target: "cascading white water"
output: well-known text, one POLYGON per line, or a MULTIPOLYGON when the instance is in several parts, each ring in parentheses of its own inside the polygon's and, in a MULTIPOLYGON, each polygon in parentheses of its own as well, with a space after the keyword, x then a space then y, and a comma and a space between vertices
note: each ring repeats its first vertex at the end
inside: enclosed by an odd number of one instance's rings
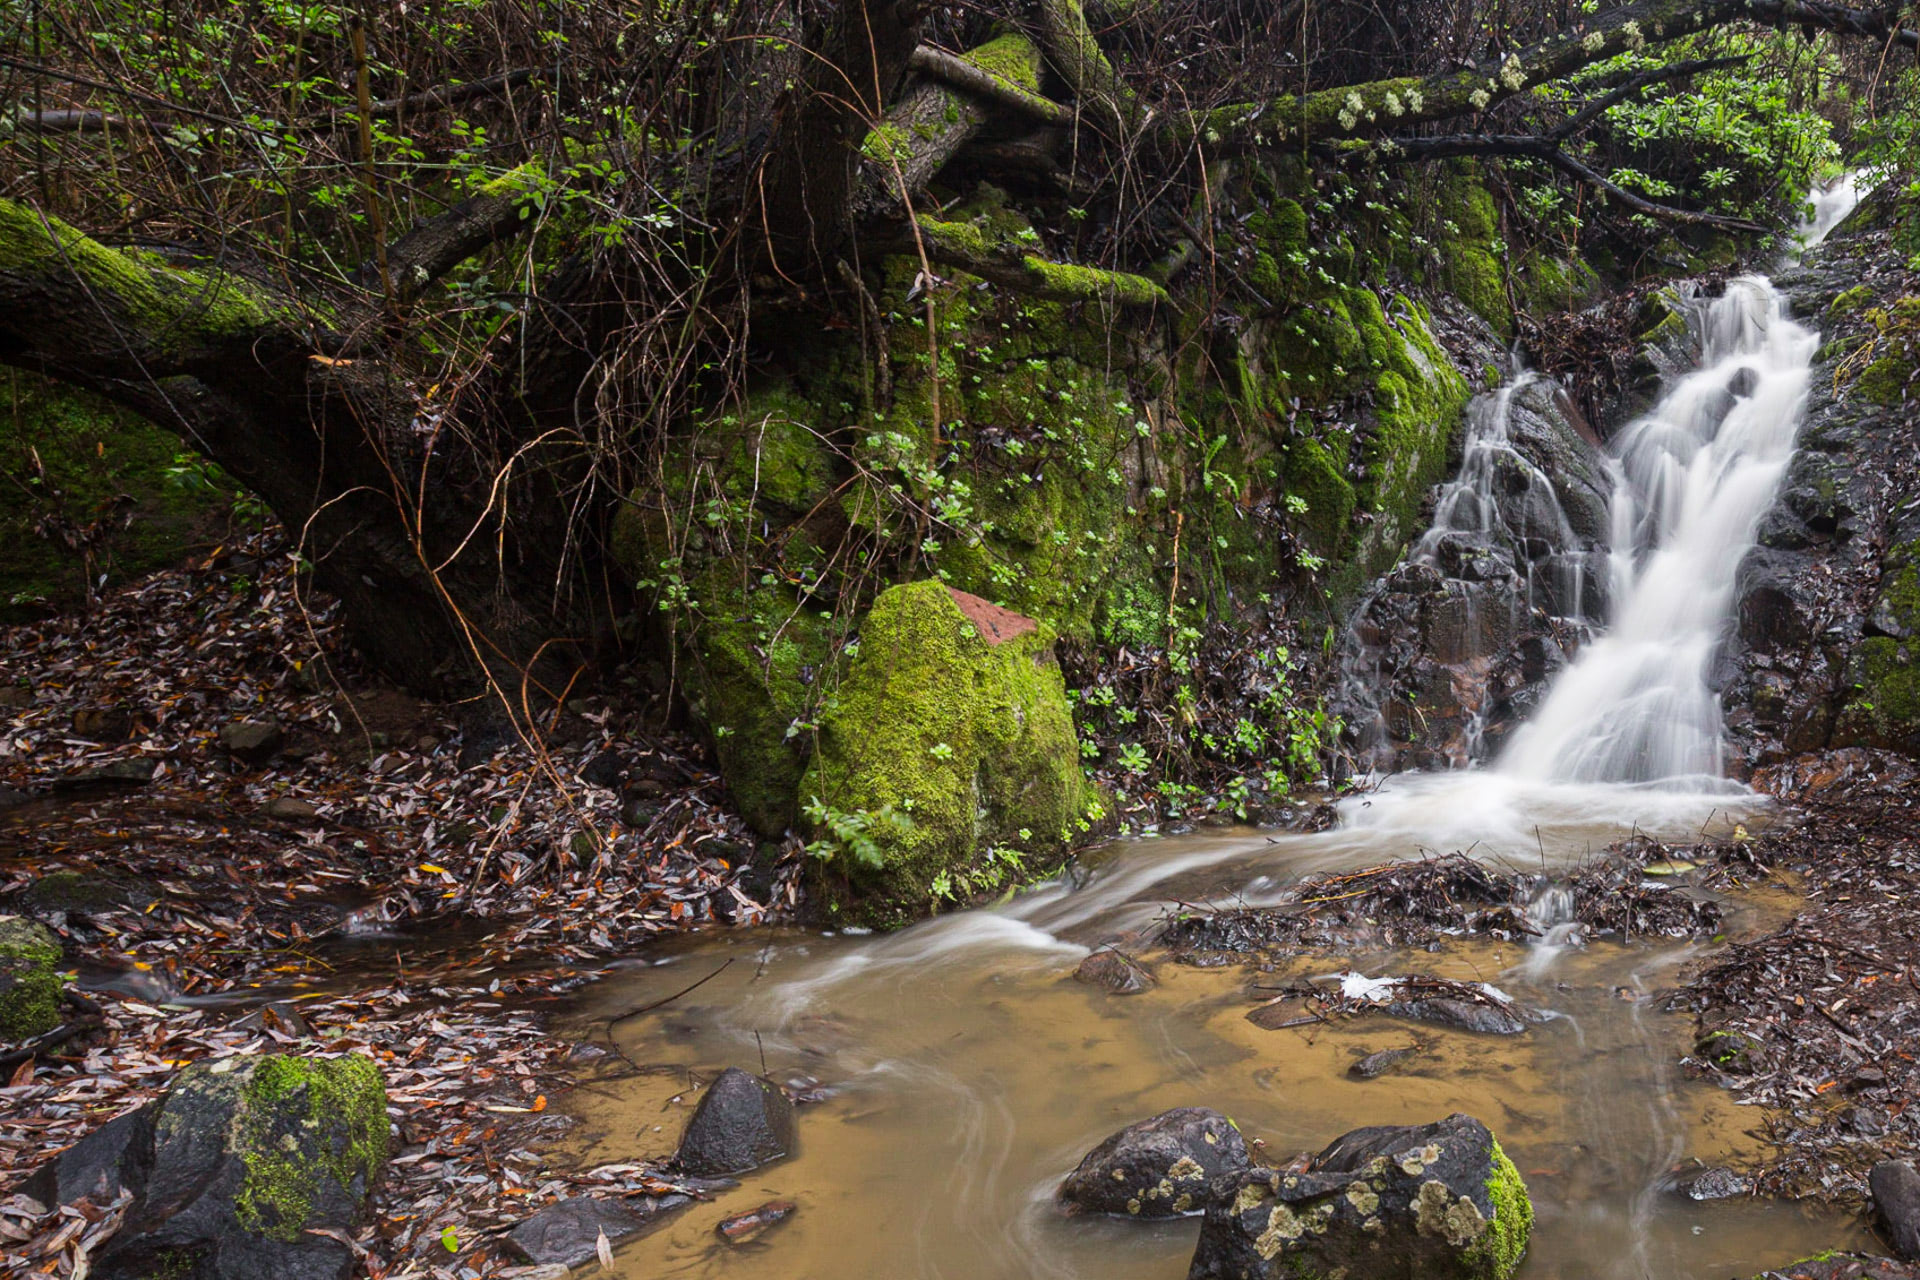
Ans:
POLYGON ((1641 782, 1721 778, 1721 707, 1707 675, 1729 617, 1738 569, 1791 459, 1818 336, 1787 318, 1784 300, 1764 277, 1737 278, 1697 315, 1703 350, 1701 367, 1678 382, 1656 409, 1627 428, 1617 441, 1612 567, 1618 614, 1608 633, 1588 646, 1555 684, 1537 716, 1517 732, 1497 767, 1520 778, 1560 782, 1641 782))

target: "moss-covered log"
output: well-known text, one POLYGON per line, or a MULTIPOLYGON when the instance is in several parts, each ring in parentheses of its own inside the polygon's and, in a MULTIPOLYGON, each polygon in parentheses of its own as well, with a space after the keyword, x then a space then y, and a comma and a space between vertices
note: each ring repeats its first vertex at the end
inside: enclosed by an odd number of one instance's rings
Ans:
POLYGON ((989 232, 973 222, 949 222, 923 216, 916 220, 927 259, 1031 296, 1054 301, 1089 301, 1121 306, 1150 306, 1170 301, 1164 286, 1146 276, 1051 261, 1015 243, 996 240, 989 232))
POLYGON ((1367 136, 1482 112, 1502 101, 1607 59, 1738 20, 1886 37, 1908 44, 1914 34, 1898 28, 1899 5, 1863 10, 1812 0, 1642 0, 1597 13, 1534 45, 1465 70, 1376 81, 1169 118, 1169 126, 1184 139, 1227 150, 1296 144, 1300 141, 1367 136))

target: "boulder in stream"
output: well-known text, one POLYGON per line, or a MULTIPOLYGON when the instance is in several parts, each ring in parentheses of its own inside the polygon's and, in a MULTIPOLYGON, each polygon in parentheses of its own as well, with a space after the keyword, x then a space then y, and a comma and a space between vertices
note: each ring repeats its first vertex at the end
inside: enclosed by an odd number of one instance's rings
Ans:
POLYGON ((1188 1280, 1279 1280, 1305 1276, 1341 1276, 1348 1280, 1404 1280, 1408 1277, 1507 1280, 1526 1252, 1534 1215, 1523 1181, 1488 1129, 1478 1120, 1457 1114, 1430 1125, 1363 1128, 1338 1138, 1299 1173, 1256 1167, 1218 1180, 1213 1186, 1188 1280))
POLYGON ((1250 1164, 1245 1142, 1233 1120, 1209 1108, 1178 1108, 1136 1123, 1111 1135, 1087 1155, 1059 1188, 1058 1199, 1070 1210, 1149 1218, 1172 1217, 1202 1210, 1214 1179, 1244 1171, 1250 1164))
POLYGON ((536 1266, 575 1267, 596 1258, 598 1237, 603 1231, 610 1243, 616 1243, 656 1225, 668 1214, 693 1202, 691 1195, 671 1194, 659 1196, 650 1195, 618 1200, 579 1196, 555 1202, 514 1226, 507 1236, 508 1245, 529 1263, 536 1266))
POLYGON ((109 1123, 46 1166, 21 1189, 41 1203, 71 1203, 84 1196, 103 1206, 127 1191, 133 1198, 123 1226, 92 1260, 95 1280, 140 1280, 161 1275, 189 1280, 343 1280, 354 1268, 354 1252, 334 1234, 350 1235, 359 1224, 369 1194, 387 1159, 389 1129, 381 1074, 368 1058, 264 1055, 197 1064, 184 1070, 161 1099, 109 1123))
POLYGON ((1103 989, 1112 994, 1125 995, 1137 994, 1150 989, 1156 984, 1152 974, 1141 964, 1112 947, 1105 947, 1092 953, 1076 967, 1073 977, 1080 982, 1103 989))
POLYGON ((697 1176, 724 1176, 751 1170, 794 1152, 796 1144, 792 1103, 778 1085, 738 1068, 728 1068, 708 1086, 683 1134, 674 1160, 679 1170, 697 1176))

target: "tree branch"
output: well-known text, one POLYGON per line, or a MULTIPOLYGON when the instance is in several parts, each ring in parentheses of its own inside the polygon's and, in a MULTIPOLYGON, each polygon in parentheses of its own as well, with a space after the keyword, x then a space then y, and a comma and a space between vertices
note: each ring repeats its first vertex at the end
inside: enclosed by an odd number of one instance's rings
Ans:
MULTIPOLYGON (((981 228, 972 223, 943 222, 925 215, 915 219, 928 260, 963 271, 1022 294, 1062 302, 1098 302, 1121 306, 1150 306, 1170 302, 1165 287, 1147 277, 1123 272, 1052 262, 1016 244, 991 242, 981 228)), ((891 252, 913 255, 916 247, 912 238, 903 238, 884 247, 891 252)))
POLYGON ((1557 136, 1472 135, 1385 139, 1377 143, 1356 143, 1332 148, 1339 154, 1363 153, 1383 161, 1418 161, 1468 156, 1502 156, 1530 158, 1546 163, 1601 191, 1634 211, 1669 221, 1763 234, 1770 229, 1750 221, 1659 204, 1624 188, 1560 149, 1557 136))
POLYGON ((1753 54, 1706 59, 1691 60, 1637 73, 1585 106, 1565 123, 1545 135, 1556 141, 1564 140, 1578 133, 1608 110, 1655 83, 1684 78, 1696 74, 1743 64, 1751 59, 1753 54))
POLYGON ((1314 140, 1363 137, 1412 125, 1479 113, 1542 82, 1559 79, 1589 65, 1743 18, 1773 25, 1797 25, 1857 35, 1889 37, 1904 45, 1915 33, 1898 29, 1899 5, 1860 10, 1817 0, 1636 0, 1585 19, 1561 33, 1521 50, 1463 71, 1379 81, 1169 117, 1169 127, 1184 140, 1204 139, 1216 150, 1251 149, 1314 140))
MULTIPOLYGON (((974 60, 1009 38, 1031 49, 1024 37, 1012 36, 1003 38, 962 57, 924 44, 916 48, 908 61, 911 69, 984 100, 1025 114, 1050 124, 1068 124, 1074 116, 1070 109, 974 60)), ((1024 75, 1023 80, 1031 81, 1036 77, 1024 75)))

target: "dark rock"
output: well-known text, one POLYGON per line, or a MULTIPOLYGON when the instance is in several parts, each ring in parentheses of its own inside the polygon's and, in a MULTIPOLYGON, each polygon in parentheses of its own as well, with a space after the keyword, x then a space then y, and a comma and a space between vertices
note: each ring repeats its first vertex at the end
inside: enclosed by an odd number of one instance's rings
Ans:
POLYGON ((792 1201, 773 1200, 746 1213, 729 1217, 716 1225, 716 1234, 731 1244, 739 1244, 762 1235, 767 1229, 787 1220, 798 1208, 792 1201))
POLYGON ((0 786, 0 811, 21 806, 29 802, 32 798, 30 793, 10 787, 0 786))
POLYGON ((52 784, 55 789, 64 790, 79 789, 98 786, 139 786, 151 782, 158 769, 158 762, 144 757, 128 757, 74 772, 56 780, 52 784))
POLYGON ((1213 1180, 1245 1170, 1249 1161, 1244 1139, 1231 1120, 1209 1108, 1178 1108, 1137 1123, 1111 1135, 1085 1157, 1059 1188, 1058 1199, 1071 1210, 1150 1218, 1169 1217, 1201 1211, 1213 1180))
POLYGON ((516 1225, 507 1235, 509 1245, 530 1264, 572 1267, 595 1258, 598 1236, 603 1230, 611 1244, 630 1237, 658 1224, 666 1215, 692 1202, 691 1196, 671 1194, 662 1196, 643 1196, 617 1201, 581 1195, 548 1206, 516 1225))
POLYGON ((100 1280, 142 1280, 159 1275, 194 1280, 345 1280, 355 1265, 351 1248, 321 1231, 351 1235, 361 1220, 368 1194, 386 1160, 388 1129, 381 1076, 369 1060, 355 1056, 330 1059, 265 1056, 196 1064, 183 1071, 160 1101, 113 1121, 71 1148, 33 1181, 34 1190, 64 1204, 106 1190, 134 1195, 124 1225, 94 1256, 93 1275, 100 1280))
POLYGON ((1741 1032, 1723 1029, 1706 1032, 1696 1041, 1692 1053, 1693 1058, 1727 1074, 1746 1075, 1754 1074, 1759 1065, 1757 1059, 1761 1046, 1759 1041, 1741 1032))
POLYGON ((1378 1051, 1359 1059, 1350 1066, 1347 1074, 1360 1079, 1374 1079, 1397 1069, 1400 1064, 1417 1055, 1418 1049, 1409 1047, 1378 1051))
POLYGON ((1792 1264, 1763 1274, 1754 1280, 1920 1280, 1920 1269, 1893 1260, 1854 1253, 1832 1253, 1792 1264))
POLYGON ((1889 1240, 1898 1256, 1909 1261, 1920 1260, 1920 1174, 1911 1163, 1904 1161, 1884 1161, 1874 1166, 1869 1175, 1869 1187, 1874 1208, 1884 1226, 1889 1240))
POLYGON ((262 808, 262 813, 266 816, 277 819, 292 821, 305 821, 317 817, 319 812, 316 806, 306 801, 291 797, 281 796, 268 801, 262 808))
POLYGON ((723 1176, 750 1170, 792 1153, 796 1148, 792 1104, 778 1085, 737 1068, 729 1068, 711 1083, 688 1123, 675 1157, 676 1167, 687 1173, 703 1176, 723 1176))
POLYGON ((1151 989, 1155 984, 1151 973, 1142 965, 1112 948, 1103 948, 1092 953, 1077 966, 1072 976, 1080 982, 1099 987, 1115 995, 1135 994, 1151 989))
POLYGON ((22 710, 32 706, 35 700, 33 689, 18 685, 0 685, 0 711, 22 710))
POLYGON ((271 758, 285 740, 285 730, 277 723, 270 721, 238 721, 222 726, 218 736, 223 748, 236 758, 253 763, 259 763, 271 758))
POLYGON ((1446 996, 1406 1001, 1395 1001, 1384 1007, 1390 1015, 1453 1029, 1496 1035, 1515 1035, 1527 1031, 1526 1021, 1500 1006, 1446 996))
POLYGON ((596 787, 608 789, 618 789, 625 772, 625 767, 619 755, 611 750, 598 753, 580 769, 579 776, 583 782, 596 787))
POLYGON ((1296 1277, 1338 1275, 1350 1280, 1406 1280, 1410 1277, 1454 1277, 1460 1280, 1507 1280, 1524 1256, 1532 1226, 1532 1208, 1523 1182, 1484 1124, 1458 1114, 1431 1125, 1365 1128, 1340 1137, 1298 1174, 1258 1167, 1221 1178, 1213 1185, 1188 1280, 1292 1280, 1296 1277))
POLYGON ((42 926, 16 916, 0 916, 0 1041, 29 1039, 51 1030, 59 1024, 61 949, 56 939, 42 926))
POLYGON ((18 909, 35 916, 106 914, 131 907, 142 907, 154 901, 156 896, 149 885, 125 883, 96 874, 85 874, 75 871, 57 871, 38 878, 22 891, 17 900, 18 909))
POLYGON ((136 721, 132 709, 123 704, 107 707, 84 707, 75 711, 72 720, 73 736, 99 743, 117 743, 126 741, 133 733, 136 721))
POLYGON ((1690 1200, 1703 1202, 1748 1195, 1752 1188, 1748 1180, 1731 1169, 1721 1166, 1708 1166, 1685 1169, 1674 1175, 1667 1183, 1667 1189, 1690 1200))
POLYGON ((84 1197, 101 1207, 113 1203, 123 1190, 144 1186, 153 1143, 152 1124, 160 1103, 154 1102, 115 1118, 44 1165, 20 1187, 21 1192, 48 1207, 74 1203, 84 1197))

